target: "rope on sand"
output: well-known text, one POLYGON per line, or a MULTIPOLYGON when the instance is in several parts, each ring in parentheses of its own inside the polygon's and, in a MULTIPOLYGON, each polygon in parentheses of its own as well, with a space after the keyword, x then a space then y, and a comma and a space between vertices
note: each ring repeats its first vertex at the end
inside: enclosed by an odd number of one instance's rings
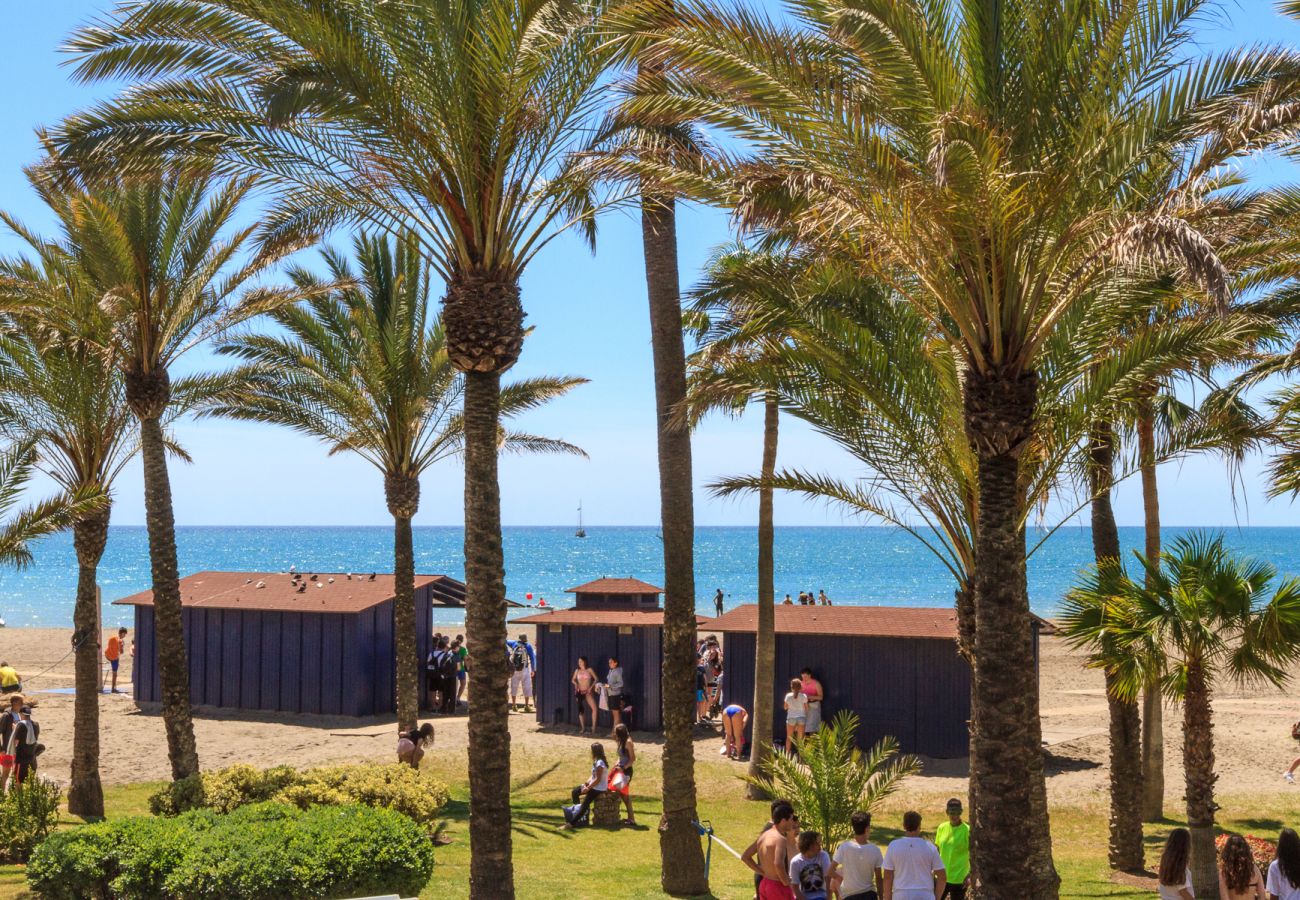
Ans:
POLYGON ((61 664, 75 653, 86 640, 93 636, 93 631, 74 643, 71 649, 65 655, 45 669, 35 675, 28 678, 24 679, 24 683, 28 683, 43 676, 61 664))

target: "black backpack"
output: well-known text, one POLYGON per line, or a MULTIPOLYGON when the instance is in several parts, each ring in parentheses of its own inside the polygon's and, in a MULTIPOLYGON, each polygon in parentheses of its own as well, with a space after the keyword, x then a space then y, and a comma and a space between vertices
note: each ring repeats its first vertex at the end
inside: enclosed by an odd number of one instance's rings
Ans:
POLYGON ((450 651, 442 651, 442 655, 438 661, 438 671, 441 676, 445 678, 452 678, 457 674, 458 664, 456 655, 450 651))
POLYGON ((514 671, 522 671, 526 669, 528 662, 527 652, 523 643, 519 642, 515 646, 512 652, 511 661, 514 671))

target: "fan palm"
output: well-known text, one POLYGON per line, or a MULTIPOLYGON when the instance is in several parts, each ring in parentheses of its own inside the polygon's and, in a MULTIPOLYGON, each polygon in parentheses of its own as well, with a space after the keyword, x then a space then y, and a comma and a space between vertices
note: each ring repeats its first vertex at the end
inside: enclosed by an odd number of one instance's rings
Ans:
MULTIPOLYGON (((1227 158, 1287 132, 1297 113, 1287 103, 1295 61, 1285 53, 1255 50, 1205 59, 1190 55, 1187 23, 1207 3, 1082 0, 1062 9, 1059 0, 954 3, 866 0, 847 6, 824 0, 792 2, 788 23, 776 24, 755 13, 648 0, 629 11, 619 25, 663 64, 662 78, 637 84, 627 114, 650 122, 702 121, 730 130, 757 151, 736 161, 738 217, 751 228, 777 227, 812 245, 847 248, 883 277, 953 346, 962 374, 962 421, 973 455, 979 500, 973 550, 977 726, 972 735, 973 770, 979 780, 974 847, 1026 847, 1014 863, 983 873, 997 895, 1051 897, 1057 893, 1043 783, 1021 523, 1029 495, 1020 473, 1045 396, 1041 383, 1043 349, 1072 310, 1098 296, 1092 289, 1118 259, 1139 265, 1176 257, 1210 292, 1226 298, 1226 280, 1206 241, 1180 217, 1177 202, 1153 202, 1136 214, 1123 202, 1151 166, 1175 157, 1183 180, 1193 181, 1227 158), (1201 140, 1221 120, 1234 126, 1201 140)), ((707 193, 695 172, 665 172, 665 183, 707 193)))
POLYGON ((253 184, 248 181, 221 181, 199 170, 172 171, 100 181, 87 189, 58 186, 34 172, 32 184, 57 218, 59 234, 46 240, 9 219, 43 269, 76 270, 95 303, 70 305, 50 301, 39 279, 7 279, 3 286, 12 304, 27 304, 52 330, 96 345, 120 372, 126 405, 138 421, 164 720, 173 777, 179 780, 199 771, 191 715, 187 655, 184 641, 173 506, 166 457, 168 443, 162 426, 176 399, 169 370, 185 352, 223 330, 292 296, 271 288, 240 289, 271 262, 269 255, 238 266, 236 261, 253 229, 247 227, 226 233, 253 184))
POLYGON ((34 444, 30 441, 11 444, 0 451, 0 565, 22 568, 32 563, 31 542, 71 527, 77 519, 103 506, 105 501, 102 495, 92 491, 82 490, 70 497, 64 495, 24 507, 18 507, 36 470, 37 456, 34 444))
MULTIPOLYGON (((382 473, 387 506, 394 520, 395 609, 398 719, 400 729, 415 728, 419 705, 417 632, 428 625, 415 619, 412 520, 419 508, 420 476, 437 462, 462 453, 464 433, 460 408, 466 379, 450 364, 442 325, 429 311, 431 272, 412 235, 390 238, 360 234, 353 241, 354 264, 337 252, 324 251, 328 283, 299 267, 289 274, 301 291, 315 296, 302 305, 280 307, 269 318, 284 334, 245 334, 229 340, 218 349, 247 363, 210 381, 204 414, 276 424, 307 434, 329 444, 330 454, 348 451, 359 455, 382 473)), ((502 388, 499 414, 507 419, 562 395, 586 380, 575 378, 532 378, 502 388)), ((498 438, 502 451, 583 452, 569 443, 504 429, 498 438)))
MULTIPOLYGON (((80 30, 70 42, 79 78, 138 80, 117 98, 67 120, 52 136, 82 170, 152 165, 159 153, 214 159, 221 170, 260 173, 278 190, 262 236, 269 247, 343 221, 361 221, 387 230, 412 229, 446 287, 443 317, 449 359, 466 376, 464 409, 466 622, 470 642, 483 649, 504 644, 506 615, 497 459, 500 377, 518 358, 524 335, 519 281, 528 263, 551 236, 574 223, 589 226, 598 204, 570 151, 582 141, 608 57, 594 25, 594 4, 581 0, 455 0, 433 3, 378 3, 368 0, 150 0, 121 4, 107 21, 80 30)), ((470 720, 472 885, 501 897, 512 897, 507 659, 489 651, 472 668, 470 720)))
POLYGON ((767 795, 788 799, 800 812, 801 826, 819 832, 824 846, 833 848, 851 836, 850 817, 856 811, 870 811, 884 799, 898 790, 904 779, 921 771, 920 759, 910 754, 899 755, 897 740, 884 736, 866 754, 857 748, 855 739, 860 720, 855 714, 842 710, 816 732, 800 741, 798 754, 775 753, 766 758, 760 774, 745 776, 767 795))
MULTIPOLYGON (((1225 546, 1222 537, 1201 533, 1178 538, 1158 559, 1141 558, 1146 584, 1122 581, 1118 590, 1132 606, 1131 625, 1119 631, 1117 639, 1134 660, 1143 658, 1155 650, 1165 693, 1181 701, 1183 709, 1183 750, 1187 822, 1192 834, 1192 870, 1195 894, 1211 897, 1217 883, 1214 837, 1214 758, 1211 697, 1216 683, 1225 680, 1283 685, 1288 681, 1287 666, 1300 657, 1300 578, 1276 582, 1277 570, 1268 563, 1234 556, 1225 546)), ((1129 664, 1118 670, 1116 688, 1122 696, 1135 697, 1144 681, 1143 665, 1129 664)))

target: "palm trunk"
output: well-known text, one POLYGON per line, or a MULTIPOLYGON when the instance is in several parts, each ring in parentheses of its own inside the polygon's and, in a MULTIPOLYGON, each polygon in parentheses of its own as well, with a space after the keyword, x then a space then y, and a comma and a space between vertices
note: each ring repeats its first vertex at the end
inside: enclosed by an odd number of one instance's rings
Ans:
MULTIPOLYGON (((1144 849, 1140 801, 1142 780, 1141 763, 1141 730, 1137 702, 1116 697, 1116 676, 1112 670, 1105 672, 1109 718, 1110 806, 1109 837, 1109 863, 1114 870, 1141 871, 1144 865, 1144 849)), ((1089 449, 1089 473, 1092 491, 1091 512, 1094 553, 1097 564, 1118 562, 1122 550, 1112 503, 1115 440, 1112 426, 1108 422, 1094 426, 1089 449)))
POLYGON ((506 694, 509 676, 506 653, 506 611, 497 447, 500 412, 500 374, 469 371, 465 376, 464 426, 465 434, 465 515, 466 635, 474 654, 469 671, 470 846, 471 850, 470 895, 508 899, 514 897, 510 793, 510 734, 506 694))
POLYGON ((1038 689, 1028 599, 1024 533, 1021 525, 1026 501, 1019 477, 1019 458, 1032 434, 1038 380, 1032 372, 1017 376, 971 371, 964 386, 964 414, 966 431, 976 457, 979 503, 972 584, 975 619, 974 726, 971 741, 972 773, 977 776, 971 852, 978 861, 982 897, 1052 900, 1058 896, 1059 878, 1052 863, 1039 714, 1038 689))
POLYGON ((161 705, 173 778, 179 780, 199 773, 199 763, 192 719, 187 650, 185 641, 179 580, 174 515, 161 417, 170 401, 170 383, 166 371, 144 373, 129 371, 126 376, 128 402, 139 420, 147 528, 149 542, 158 666, 161 690, 161 705))
MULTIPOLYGON (((1164 775, 1163 697, 1157 684, 1144 689, 1142 717, 1143 730, 1142 741, 1143 786, 1142 801, 1142 816, 1145 822, 1153 822, 1163 820, 1164 775)), ((1139 406, 1138 429, 1139 459, 1144 511, 1144 555, 1151 560, 1157 559, 1161 552, 1161 534, 1154 429, 1154 413, 1150 399, 1144 399, 1139 406)))
POLYGON ((665 579, 662 684, 664 733, 663 768, 663 811, 660 823, 661 887, 669 895, 694 895, 708 892, 704 858, 696 826, 696 798, 693 739, 696 619, 693 562, 693 486, 690 436, 687 427, 672 424, 672 416, 686 400, 686 373, 679 290, 674 201, 642 197, 642 225, 655 377, 658 453, 665 579))
MULTIPOLYGON (((770 754, 773 728, 775 679, 774 584, 774 511, 773 488, 764 485, 759 494, 758 555, 758 620, 756 641, 752 733, 748 773, 752 779, 761 777, 763 764, 770 754)), ((761 478, 768 484, 775 474, 779 423, 779 405, 776 395, 769 393, 764 396, 764 436, 761 469, 761 478)), ((746 792, 750 800, 768 799, 765 792, 751 781, 746 792)))
POLYGON ((75 690, 71 776, 68 794, 68 812, 88 819, 104 817, 104 804, 99 765, 100 640, 97 587, 97 567, 105 549, 110 510, 106 508, 79 520, 73 525, 73 541, 79 568, 74 618, 75 664, 75 690))
MULTIPOLYGON (((972 592, 969 581, 963 580, 955 592, 955 605, 958 629, 958 651, 968 661, 971 671, 969 734, 973 736, 978 731, 977 716, 978 706, 975 695, 975 618, 972 592)), ((968 755, 968 807, 972 812, 978 808, 977 790, 980 779, 975 767, 976 760, 973 755, 968 755)), ((970 859, 971 868, 968 878, 971 889, 969 896, 974 899, 980 896, 976 889, 981 884, 977 856, 972 855, 970 859)))
MULTIPOLYGON (((394 519, 394 572, 395 586, 394 613, 396 668, 396 697, 399 729, 404 731, 416 728, 419 711, 419 667, 414 592, 414 562, 411 520, 418 509, 420 485, 417 477, 389 473, 385 477, 385 491, 388 508, 394 519)), ((418 627, 428 627, 428 623, 423 623, 418 627)))
POLYGON ((1191 840, 1191 867, 1195 897, 1212 897, 1217 890, 1217 874, 1214 838, 1214 785, 1216 781, 1210 690, 1204 669, 1198 660, 1188 660, 1184 700, 1184 722, 1183 749, 1187 819, 1191 840))

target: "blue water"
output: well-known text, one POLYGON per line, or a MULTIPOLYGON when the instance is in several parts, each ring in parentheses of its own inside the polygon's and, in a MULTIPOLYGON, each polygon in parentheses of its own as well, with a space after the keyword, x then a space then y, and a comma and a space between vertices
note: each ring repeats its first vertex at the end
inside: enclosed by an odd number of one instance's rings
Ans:
MULTIPOLYGON (((913 536, 889 527, 777 527, 776 532, 776 594, 825 590, 837 604, 949 605, 952 601, 952 576, 913 536)), ((205 570, 284 570, 293 563, 302 571, 391 571, 392 530, 378 527, 181 527, 177 530, 181 573, 205 570)), ((528 593, 565 606, 572 601, 563 589, 602 576, 631 576, 662 584, 661 544, 656 527, 590 528, 586 540, 574 539, 571 527, 514 527, 504 529, 508 596, 523 603, 528 593)), ((70 626, 75 591, 76 565, 70 536, 62 533, 35 546, 36 564, 22 571, 0 570, 0 613, 10 626, 70 626)), ((728 596, 728 605, 752 601, 756 592, 756 531, 750 528, 714 527, 697 530, 696 569, 700 612, 712 613, 712 595, 720 586, 728 596)), ((1036 612, 1050 616, 1079 570, 1091 557, 1090 533, 1085 527, 1059 529, 1030 561, 1031 602, 1036 612)), ((149 587, 147 540, 143 527, 113 527, 99 574, 107 624, 125 623, 129 614, 107 602, 149 587)), ((1300 528, 1245 528, 1226 530, 1227 541, 1234 549, 1267 559, 1285 574, 1300 575, 1300 528)), ((459 528, 415 528, 416 571, 463 577, 462 535, 459 528)), ((1125 552, 1142 544, 1141 528, 1121 528, 1125 552)), ((438 621, 459 622, 461 611, 438 611, 438 621)), ((1189 529, 1167 528, 1166 541, 1189 529)))

